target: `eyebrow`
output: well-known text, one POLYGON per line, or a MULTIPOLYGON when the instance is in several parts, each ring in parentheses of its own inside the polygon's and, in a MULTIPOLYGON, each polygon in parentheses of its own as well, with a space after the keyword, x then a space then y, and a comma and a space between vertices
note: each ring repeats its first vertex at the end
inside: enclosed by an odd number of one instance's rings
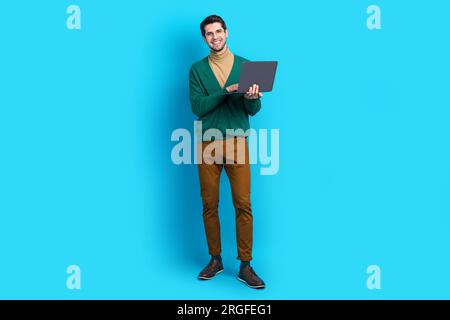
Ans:
POLYGON ((214 31, 215 32, 211 31, 205 33, 207 34, 211 34, 219 31, 224 31, 224 29, 222 28, 220 28, 214 31))

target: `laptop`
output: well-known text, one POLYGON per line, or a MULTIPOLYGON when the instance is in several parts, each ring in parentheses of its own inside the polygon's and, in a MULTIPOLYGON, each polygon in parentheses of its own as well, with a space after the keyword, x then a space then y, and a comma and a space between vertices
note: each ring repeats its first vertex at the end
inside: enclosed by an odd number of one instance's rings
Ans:
POLYGON ((259 92, 268 92, 272 91, 277 67, 278 61, 256 61, 254 62, 243 62, 241 69, 240 78, 239 83, 238 90, 227 94, 245 94, 251 85, 255 84, 259 85, 259 92))

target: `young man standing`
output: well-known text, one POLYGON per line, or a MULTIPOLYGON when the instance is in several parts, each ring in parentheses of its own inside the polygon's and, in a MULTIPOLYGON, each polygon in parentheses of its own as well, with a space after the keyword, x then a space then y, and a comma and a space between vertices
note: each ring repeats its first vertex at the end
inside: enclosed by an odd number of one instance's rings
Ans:
POLYGON ((200 25, 202 35, 211 52, 208 56, 192 65, 189 76, 190 98, 192 110, 202 124, 202 135, 208 131, 216 131, 219 135, 204 135, 202 141, 198 146, 198 153, 202 158, 198 163, 198 167, 203 207, 203 219, 209 252, 211 259, 205 268, 199 273, 198 278, 204 280, 212 279, 215 275, 223 270, 221 251, 220 226, 218 213, 219 187, 220 174, 224 167, 230 182, 236 218, 236 232, 238 252, 238 258, 241 262, 238 279, 251 287, 260 289, 265 287, 263 280, 258 276, 250 265, 252 258, 253 232, 253 218, 250 199, 250 171, 247 139, 244 133, 250 128, 248 116, 254 116, 261 108, 260 96, 262 96, 257 85, 250 87, 244 95, 231 93, 237 90, 241 67, 242 63, 247 60, 231 52, 227 45, 228 30, 223 19, 215 14, 205 18, 200 25), (207 158, 207 151, 211 152, 212 156, 207 158))

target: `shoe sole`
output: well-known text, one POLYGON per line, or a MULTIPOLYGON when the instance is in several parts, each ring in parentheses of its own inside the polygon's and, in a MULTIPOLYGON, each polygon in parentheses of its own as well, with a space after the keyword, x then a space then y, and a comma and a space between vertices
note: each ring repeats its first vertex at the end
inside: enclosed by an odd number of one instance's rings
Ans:
POLYGON ((218 271, 211 277, 199 276, 198 275, 198 279, 203 280, 209 280, 213 278, 218 274, 222 272, 224 269, 222 269, 218 271))
POLYGON ((253 286, 249 284, 243 279, 239 277, 237 277, 238 280, 244 283, 248 286, 255 289, 264 289, 265 287, 265 285, 261 285, 253 286))

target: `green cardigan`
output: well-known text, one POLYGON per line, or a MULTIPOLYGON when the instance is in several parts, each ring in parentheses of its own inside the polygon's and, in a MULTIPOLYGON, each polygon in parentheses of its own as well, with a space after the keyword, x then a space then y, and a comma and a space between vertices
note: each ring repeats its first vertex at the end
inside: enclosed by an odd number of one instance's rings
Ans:
POLYGON ((261 103, 259 98, 254 100, 246 99, 243 94, 236 94, 226 95, 227 92, 226 87, 239 82, 242 63, 249 60, 234 54, 234 62, 228 78, 222 90, 208 62, 208 56, 195 63, 191 66, 189 78, 190 100, 193 113, 197 116, 199 121, 202 121, 202 134, 207 130, 213 128, 217 129, 222 132, 223 138, 226 138, 226 129, 243 129, 244 133, 250 127, 249 122, 248 115, 254 116, 261 108, 261 103))

